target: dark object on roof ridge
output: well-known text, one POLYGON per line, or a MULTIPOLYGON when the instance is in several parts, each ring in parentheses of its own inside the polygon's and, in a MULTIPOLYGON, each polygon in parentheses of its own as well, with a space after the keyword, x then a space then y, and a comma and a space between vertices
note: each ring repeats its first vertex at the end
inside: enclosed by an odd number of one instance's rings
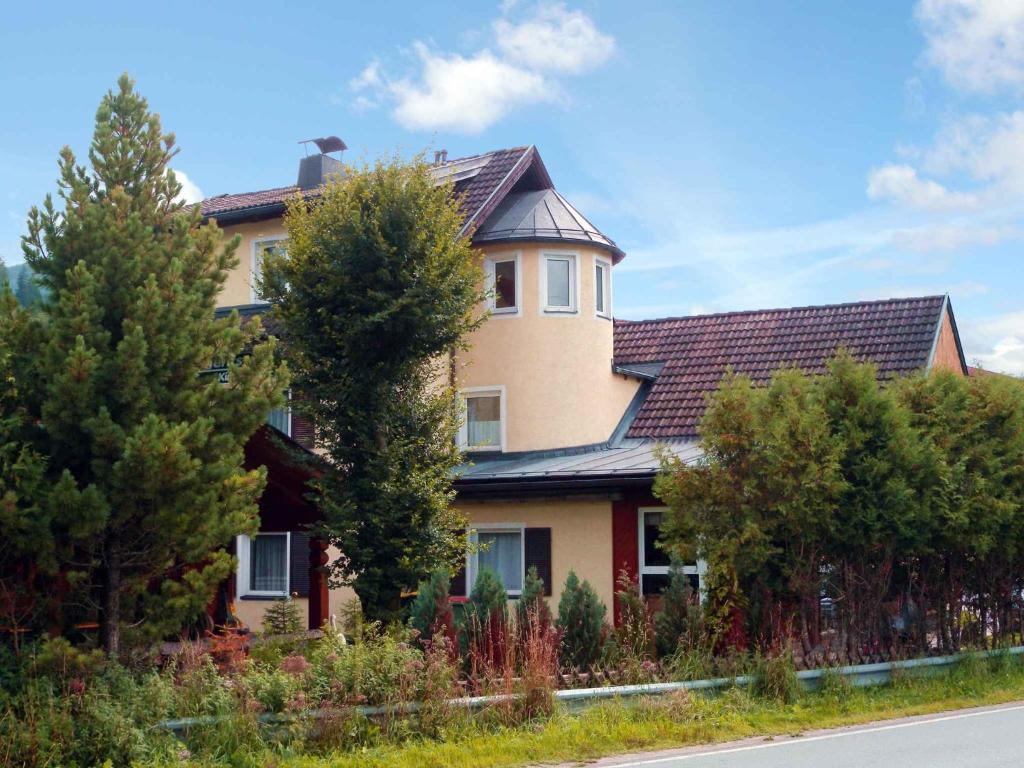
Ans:
POLYGON ((926 369, 930 365, 947 310, 952 321, 952 311, 945 295, 779 309, 747 311, 640 321, 614 321, 614 364, 631 370, 644 363, 665 362, 627 435, 631 438, 695 437, 706 406, 706 396, 717 388, 727 368, 750 377, 756 382, 766 382, 780 367, 793 366, 812 373, 819 373, 840 348, 845 348, 858 359, 874 363, 882 380, 926 369))
POLYGON ((340 137, 332 136, 303 140, 298 143, 307 147, 309 143, 315 143, 321 154, 344 151, 349 148, 340 137))
POLYGON ((553 188, 535 190, 518 191, 507 194, 473 236, 476 243, 540 241, 580 243, 600 247, 611 252, 614 262, 618 263, 625 255, 612 239, 605 235, 553 188))

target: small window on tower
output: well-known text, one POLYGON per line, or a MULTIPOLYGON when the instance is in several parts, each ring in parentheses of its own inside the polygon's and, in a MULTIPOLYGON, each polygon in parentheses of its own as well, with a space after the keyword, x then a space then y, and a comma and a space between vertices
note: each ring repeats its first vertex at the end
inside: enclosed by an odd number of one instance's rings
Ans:
POLYGON ((595 260, 595 310, 597 315, 608 318, 611 318, 611 264, 602 260, 595 260))
POLYGON ((494 259, 488 260, 488 269, 491 295, 490 302, 492 311, 497 314, 513 313, 517 312, 519 307, 518 292, 518 256, 512 256, 507 258, 494 259))
POLYGON ((477 451, 484 450, 498 451, 503 449, 503 413, 502 390, 476 390, 464 393, 465 405, 465 417, 460 433, 460 444, 464 449, 477 451))

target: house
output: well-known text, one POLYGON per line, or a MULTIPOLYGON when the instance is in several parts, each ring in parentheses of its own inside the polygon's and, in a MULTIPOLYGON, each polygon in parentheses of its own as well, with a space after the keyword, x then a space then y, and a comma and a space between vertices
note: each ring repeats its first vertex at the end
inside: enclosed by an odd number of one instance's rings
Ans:
MULTIPOLYGON (((489 546, 467 557, 466 567, 453 582, 453 594, 465 594, 481 567, 497 572, 511 597, 522 588, 525 571, 534 564, 555 600, 570 569, 591 583, 605 604, 611 607, 616 573, 624 566, 637 576, 644 594, 657 594, 667 581, 667 556, 654 546, 663 509, 650 490, 659 466, 655 448, 660 444, 685 460, 700 457, 697 430, 707 394, 715 389, 728 366, 761 381, 786 364, 818 372, 839 347, 876 364, 882 378, 942 367, 967 374, 950 301, 941 296, 640 321, 614 320, 614 268, 626 254, 556 190, 537 149, 531 145, 450 160, 439 152, 433 171, 439 181, 450 179, 463 200, 464 231, 471 234, 491 288, 490 319, 470 337, 467 351, 458 353, 453 374, 465 400, 465 423, 459 437, 469 459, 456 476, 457 504, 470 521, 473 537, 489 546)), ((221 301, 246 313, 264 311, 254 281, 265 253, 285 246, 282 219, 286 200, 298 193, 314 197, 325 177, 340 167, 326 154, 302 159, 298 185, 204 200, 202 214, 217 221, 228 235, 242 235, 241 265, 229 280, 221 301)), ((271 595, 246 588, 257 577, 288 590, 285 560, 246 554, 273 545, 279 554, 301 528, 279 515, 264 517, 261 536, 240 543, 239 599, 253 603, 271 595)), ((275 416, 277 428, 302 442, 311 439, 300 423, 284 414, 275 416)), ((329 612, 335 612, 350 592, 331 590, 329 612)), ((247 607, 245 616, 255 623, 261 610, 247 607)), ((700 566, 686 568, 699 585, 700 566)))

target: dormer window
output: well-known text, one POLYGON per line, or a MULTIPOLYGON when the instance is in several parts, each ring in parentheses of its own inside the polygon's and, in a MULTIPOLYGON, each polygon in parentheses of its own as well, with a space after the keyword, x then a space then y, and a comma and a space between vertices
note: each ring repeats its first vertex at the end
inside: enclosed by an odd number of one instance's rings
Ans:
POLYGON ((459 439, 460 447, 469 451, 500 451, 504 449, 504 432, 505 416, 504 387, 475 387, 462 391, 465 404, 465 416, 460 431, 459 439))
POLYGON ((520 306, 519 254, 510 254, 506 256, 495 256, 487 258, 486 267, 487 272, 490 308, 493 314, 517 314, 520 306))
POLYGON ((545 312, 554 313, 576 313, 577 306, 576 256, 572 254, 548 253, 543 255, 543 266, 541 274, 542 301, 545 312))
POLYGON ((611 263, 602 259, 595 259, 595 281, 594 285, 595 311, 598 316, 611 319, 611 263))

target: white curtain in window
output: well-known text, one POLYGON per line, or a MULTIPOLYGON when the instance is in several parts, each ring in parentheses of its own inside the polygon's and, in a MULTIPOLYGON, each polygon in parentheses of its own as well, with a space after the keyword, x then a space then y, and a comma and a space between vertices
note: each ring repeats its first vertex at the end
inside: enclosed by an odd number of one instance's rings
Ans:
POLYGON ((290 421, 288 408, 275 408, 270 411, 267 418, 267 423, 271 426, 277 429, 283 433, 290 436, 290 421))
POLYGON ((507 591, 518 591, 522 589, 523 572, 521 532, 479 532, 478 541, 482 548, 478 555, 478 564, 480 569, 486 568, 496 573, 507 591))
POLYGON ((487 396, 485 397, 471 397, 467 399, 467 417, 466 422, 468 447, 481 447, 500 446, 500 396, 487 396))
POLYGON ((272 535, 257 535, 251 539, 250 563, 250 589, 257 592, 286 592, 288 588, 287 553, 287 536, 274 534, 272 535))

